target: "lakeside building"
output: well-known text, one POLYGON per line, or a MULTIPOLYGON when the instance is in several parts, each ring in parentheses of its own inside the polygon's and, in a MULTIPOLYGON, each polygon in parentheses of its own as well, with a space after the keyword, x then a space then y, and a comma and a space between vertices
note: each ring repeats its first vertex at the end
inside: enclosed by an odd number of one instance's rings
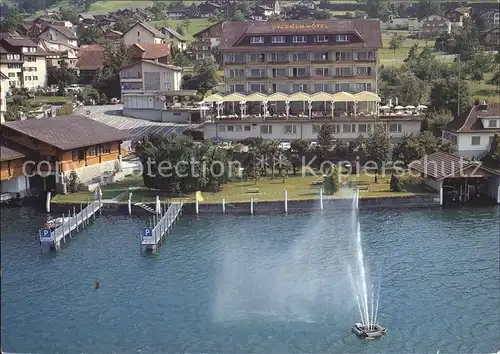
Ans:
POLYGON ((377 92, 377 67, 382 40, 379 20, 352 19, 354 20, 296 21, 274 21, 258 22, 228 21, 222 29, 220 47, 222 52, 225 82, 225 93, 282 93, 286 94, 300 92, 310 93, 319 92, 347 92, 354 93, 364 91, 377 92))
POLYGON ((495 133, 500 134, 500 103, 487 105, 486 101, 474 106, 468 111, 456 117, 445 125, 442 130, 442 134, 443 138, 453 143, 457 148, 457 155, 465 157, 481 157, 488 152, 494 137, 495 133))
POLYGON ((365 91, 355 94, 344 92, 332 94, 319 92, 310 95, 305 93, 296 93, 289 95, 278 93, 267 95, 256 93, 246 96, 236 93, 223 96, 216 94, 207 97, 199 104, 203 122, 202 127, 205 139, 228 140, 236 141, 251 137, 261 137, 265 139, 282 140, 287 141, 301 139, 312 141, 316 140, 322 124, 333 124, 335 137, 340 140, 347 141, 353 141, 361 135, 367 136, 374 131, 374 125, 381 122, 391 137, 391 142, 396 142, 406 134, 418 134, 424 117, 423 110, 425 106, 414 107, 410 106, 404 107, 397 106, 393 109, 387 106, 378 106, 381 100, 379 96, 374 93, 365 91), (291 110, 292 103, 297 103, 305 109, 297 113, 291 110), (210 106, 215 103, 217 114, 213 114, 210 106), (342 103, 339 107, 336 103, 342 103))
POLYGON ((21 37, 12 37, 8 37, 0 38, 0 54, 1 58, 0 69, 9 79, 9 87, 34 89, 46 86, 47 78, 47 67, 46 58, 49 54, 37 46, 32 40, 21 37))
POLYGON ((7 109, 6 94, 9 90, 9 80, 8 76, 0 72, 0 123, 3 123, 5 118, 4 116, 7 109))
POLYGON ((19 152, 0 145, 0 162, 1 166, 0 175, 0 189, 1 193, 0 196, 1 202, 5 202, 16 197, 18 193, 20 197, 25 197, 29 195, 30 187, 29 178, 23 174, 23 165, 25 161, 25 155, 19 152))
POLYGON ((56 190, 61 193, 66 193, 70 172, 75 171, 81 183, 88 185, 99 183, 104 176, 110 178, 121 169, 120 143, 129 137, 126 133, 94 120, 81 116, 75 115, 44 118, 31 120, 8 122, 2 124, 1 129, 2 146, 19 153, 25 156, 26 160, 35 162, 27 166, 30 174, 29 186, 40 191, 56 190))
POLYGON ((194 40, 191 44, 189 50, 195 60, 201 60, 213 56, 212 51, 219 47, 222 31, 225 25, 226 21, 220 21, 194 34, 193 37, 194 40))
MULTIPOLYGON (((122 89, 122 94, 131 93, 139 93, 159 91, 176 91, 180 89, 182 78, 182 68, 168 64, 162 63, 157 60, 147 60, 143 59, 123 67, 120 72, 120 81, 122 89)), ((135 108, 133 107, 125 107, 128 108, 135 108)))

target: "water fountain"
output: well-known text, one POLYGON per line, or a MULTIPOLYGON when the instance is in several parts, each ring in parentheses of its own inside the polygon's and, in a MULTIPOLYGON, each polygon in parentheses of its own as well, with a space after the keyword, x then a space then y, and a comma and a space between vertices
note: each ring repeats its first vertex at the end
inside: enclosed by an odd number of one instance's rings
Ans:
POLYGON ((372 282, 368 287, 369 282, 367 279, 367 274, 365 265, 361 240, 361 230, 359 221, 356 221, 356 213, 358 202, 358 193, 356 192, 353 197, 352 210, 353 229, 355 237, 355 262, 354 266, 355 272, 353 272, 353 268, 349 264, 347 270, 352 289, 356 300, 361 322, 354 325, 351 330, 358 338, 365 339, 379 338, 387 333, 386 329, 377 324, 377 320, 380 288, 380 280, 376 291, 374 291, 372 282))

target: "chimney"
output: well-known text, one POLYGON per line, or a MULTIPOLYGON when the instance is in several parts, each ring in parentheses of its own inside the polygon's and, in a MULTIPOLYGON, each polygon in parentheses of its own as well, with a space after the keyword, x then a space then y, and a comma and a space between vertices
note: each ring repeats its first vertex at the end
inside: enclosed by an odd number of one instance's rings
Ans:
POLYGON ((478 107, 479 110, 482 111, 486 111, 488 110, 488 106, 487 102, 483 100, 478 107))

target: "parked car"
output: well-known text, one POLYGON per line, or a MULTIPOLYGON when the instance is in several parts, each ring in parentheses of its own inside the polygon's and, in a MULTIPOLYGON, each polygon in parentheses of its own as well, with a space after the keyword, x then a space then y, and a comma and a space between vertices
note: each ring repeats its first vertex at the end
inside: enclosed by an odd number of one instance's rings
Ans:
POLYGON ((282 142, 279 144, 279 148, 284 151, 292 149, 291 148, 291 143, 289 142, 282 142))
POLYGON ((119 104, 120 102, 121 101, 117 98, 112 98, 109 102, 109 104, 116 105, 114 104, 119 104))

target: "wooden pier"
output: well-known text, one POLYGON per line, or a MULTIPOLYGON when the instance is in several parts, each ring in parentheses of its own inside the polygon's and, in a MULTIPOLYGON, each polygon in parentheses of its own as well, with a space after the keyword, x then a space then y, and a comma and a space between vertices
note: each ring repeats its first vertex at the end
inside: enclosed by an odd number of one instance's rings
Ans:
POLYGON ((163 242, 166 236, 172 228, 174 224, 182 214, 183 202, 171 204, 168 208, 162 209, 166 210, 163 215, 160 214, 154 215, 152 224, 154 227, 145 228, 142 230, 141 243, 141 252, 150 251, 155 253, 163 242))
POLYGON ((87 204, 84 208, 82 204, 80 207, 80 212, 76 213, 76 208, 73 208, 73 215, 70 210, 67 215, 62 214, 62 224, 53 230, 49 228, 44 228, 39 230, 40 247, 42 252, 47 249, 52 250, 59 250, 61 246, 61 242, 66 244, 66 238, 68 235, 72 239, 72 234, 86 227, 90 223, 91 219, 95 220, 97 213, 101 214, 103 204, 101 200, 97 200, 87 204))

